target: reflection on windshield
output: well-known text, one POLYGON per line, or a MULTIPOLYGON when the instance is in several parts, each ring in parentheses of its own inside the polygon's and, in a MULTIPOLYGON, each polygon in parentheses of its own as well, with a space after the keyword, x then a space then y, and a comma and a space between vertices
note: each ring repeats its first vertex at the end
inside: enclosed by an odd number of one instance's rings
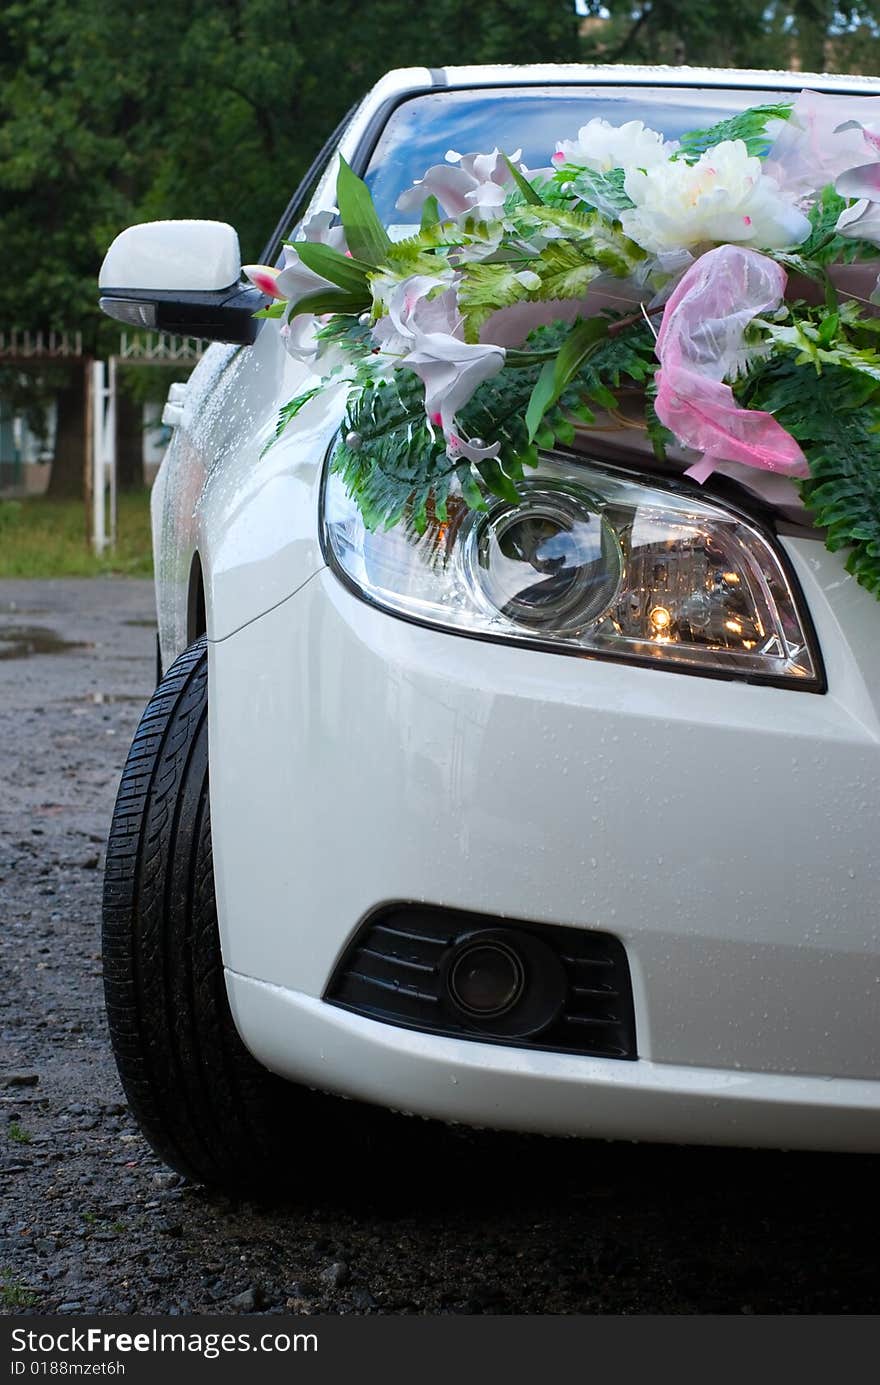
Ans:
POLYGON ((432 165, 443 162, 447 153, 489 152, 496 146, 509 153, 522 149, 522 159, 529 168, 547 167, 558 140, 575 137, 579 128, 597 115, 616 125, 637 119, 673 140, 687 131, 707 127, 750 105, 786 99, 783 92, 725 89, 642 87, 521 87, 514 88, 432 92, 407 100, 393 112, 373 154, 366 177, 381 217, 387 226, 403 220, 394 207, 399 196, 432 165))

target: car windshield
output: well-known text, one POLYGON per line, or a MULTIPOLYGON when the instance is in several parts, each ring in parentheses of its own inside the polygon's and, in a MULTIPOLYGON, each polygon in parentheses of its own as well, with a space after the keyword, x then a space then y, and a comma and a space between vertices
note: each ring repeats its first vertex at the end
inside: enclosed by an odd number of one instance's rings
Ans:
POLYGON ((433 164, 443 163, 449 150, 457 153, 488 152, 497 147, 510 155, 521 149, 523 162, 530 168, 547 167, 558 140, 575 138, 580 127, 596 116, 618 125, 637 119, 673 140, 689 130, 706 128, 754 104, 786 100, 786 93, 762 90, 639 86, 610 87, 557 85, 544 87, 520 87, 437 91, 408 99, 394 110, 370 158, 366 179, 383 222, 390 228, 405 222, 395 205, 400 195, 433 164))

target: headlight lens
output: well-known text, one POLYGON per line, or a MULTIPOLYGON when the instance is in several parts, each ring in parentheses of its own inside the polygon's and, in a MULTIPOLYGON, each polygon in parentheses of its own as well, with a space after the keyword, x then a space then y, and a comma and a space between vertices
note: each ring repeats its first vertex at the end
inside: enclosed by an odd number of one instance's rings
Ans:
POLYGON ((446 522, 431 520, 421 536, 405 521, 390 531, 369 533, 338 477, 331 472, 326 479, 323 522, 330 560, 367 600, 406 617, 470 635, 607 658, 622 658, 669 668, 820 688, 819 667, 784 566, 768 538, 745 517, 687 492, 600 467, 549 458, 523 483, 520 503, 492 500, 486 513, 469 511, 463 502, 451 498, 446 522))

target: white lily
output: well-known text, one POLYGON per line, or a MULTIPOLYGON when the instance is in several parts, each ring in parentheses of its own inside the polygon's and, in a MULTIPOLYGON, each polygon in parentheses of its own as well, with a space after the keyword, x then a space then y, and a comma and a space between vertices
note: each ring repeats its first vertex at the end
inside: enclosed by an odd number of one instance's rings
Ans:
MULTIPOLYGON (((243 266, 243 272, 260 291, 272 297, 295 302, 308 294, 330 287, 327 280, 305 266, 293 245, 286 245, 281 266, 251 265, 243 266)), ((337 214, 334 210, 315 213, 302 227, 298 240, 324 244, 342 253, 347 251, 344 228, 332 223, 337 214)))
MULTIPOLYGON (((447 163, 430 167, 423 179, 419 180, 397 200, 397 208, 405 212, 417 211, 430 196, 435 196, 446 213, 453 217, 474 216, 487 221, 498 219, 507 196, 513 186, 513 179, 503 153, 497 148, 490 153, 461 155, 449 150, 447 163)), ((517 150, 510 157, 515 165, 521 157, 522 150, 517 150)))
POLYGON ((841 212, 835 227, 837 233, 843 236, 861 240, 880 246, 880 203, 864 198, 846 208, 841 212))
POLYGON ((454 461, 464 456, 473 461, 497 456, 500 450, 500 442, 489 445, 466 439, 461 434, 455 416, 470 400, 480 384, 497 374, 503 368, 506 352, 499 346, 467 343, 446 333, 427 333, 420 336, 403 362, 421 378, 425 385, 425 410, 430 424, 441 427, 447 443, 447 453, 454 461))
POLYGON ((397 356, 397 364, 411 369, 425 383, 425 409, 429 424, 442 429, 450 459, 475 461, 498 456, 500 443, 487 445, 463 437, 456 421, 456 413, 468 403, 479 385, 499 372, 503 368, 506 352, 501 346, 464 342, 455 286, 447 287, 442 279, 416 274, 396 285, 388 300, 387 313, 372 329, 373 340, 383 354, 397 356))
POLYGON ((456 295, 451 283, 454 276, 450 275, 412 275, 405 279, 380 286, 385 292, 385 312, 372 328, 372 339, 383 354, 401 358, 411 349, 417 336, 427 331, 453 331, 459 320, 456 295), (436 290, 447 290, 438 294, 436 290))
MULTIPOLYGON (((306 295, 328 287, 328 281, 304 265, 294 245, 289 245, 285 247, 283 263, 277 281, 278 287, 286 298, 294 302, 306 295)), ((347 250, 344 228, 339 224, 332 224, 336 212, 326 211, 315 214, 303 225, 298 240, 326 245, 344 254, 347 250)))

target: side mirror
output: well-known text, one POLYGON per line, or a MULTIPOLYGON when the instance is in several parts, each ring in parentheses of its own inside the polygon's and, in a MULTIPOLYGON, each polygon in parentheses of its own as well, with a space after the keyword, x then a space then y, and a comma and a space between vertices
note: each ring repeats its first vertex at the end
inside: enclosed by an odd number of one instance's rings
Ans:
POLYGON ((266 303, 264 296, 251 286, 241 283, 241 258, 237 234, 229 224, 210 221, 184 220, 147 222, 129 227, 114 240, 105 257, 99 276, 100 307, 107 315, 122 322, 159 331, 237 344, 252 344, 261 324, 252 314, 266 303))

